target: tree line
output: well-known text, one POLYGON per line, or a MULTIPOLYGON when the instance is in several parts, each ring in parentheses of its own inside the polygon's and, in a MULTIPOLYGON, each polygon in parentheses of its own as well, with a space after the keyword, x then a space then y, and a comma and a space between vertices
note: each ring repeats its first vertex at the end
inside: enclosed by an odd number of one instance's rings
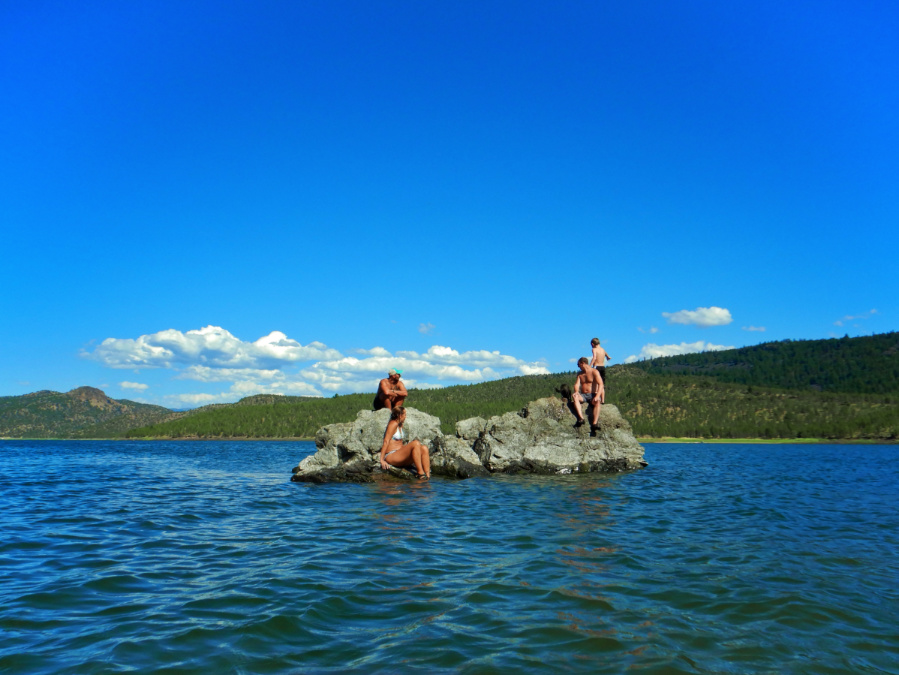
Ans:
POLYGON ((762 387, 789 389, 812 389, 820 391, 879 394, 896 392, 899 381, 899 333, 891 332, 882 334, 852 338, 847 337, 821 340, 771 342, 733 350, 717 351, 658 358, 637 362, 630 366, 657 375, 702 376, 725 382, 762 387))
MULTIPOLYGON (((705 438, 767 438, 896 439, 899 432, 899 393, 875 394, 763 387, 720 381, 713 377, 683 374, 657 374, 629 365, 609 368, 606 402, 616 404, 639 437, 675 436, 705 438)), ((371 409, 373 394, 356 394, 323 399, 292 397, 270 397, 262 404, 258 397, 230 406, 218 406, 168 422, 129 431, 126 437, 271 438, 313 438, 322 425, 353 420, 360 409, 371 409)), ((516 377, 490 382, 425 390, 411 390, 407 405, 441 418, 443 433, 453 433, 456 421, 477 416, 485 418, 519 410, 530 401, 555 394, 561 383, 573 384, 574 372, 516 377)))

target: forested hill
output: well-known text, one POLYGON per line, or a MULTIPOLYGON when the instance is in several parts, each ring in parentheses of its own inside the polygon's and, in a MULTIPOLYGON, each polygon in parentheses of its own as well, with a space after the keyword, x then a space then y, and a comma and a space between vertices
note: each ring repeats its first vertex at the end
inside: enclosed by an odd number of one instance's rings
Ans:
POLYGON ((129 429, 170 419, 176 414, 163 407, 124 400, 112 400, 101 390, 90 387, 81 387, 65 393, 44 390, 20 396, 0 397, 0 437, 25 438, 108 438, 120 435, 129 429))
POLYGON ((629 364, 628 368, 638 368, 655 375, 670 375, 711 377, 720 382, 786 389, 808 389, 833 392, 878 394, 899 392, 899 331, 870 336, 806 341, 791 341, 771 342, 744 348, 657 358, 629 364))
MULTIPOLYGON (((806 390, 771 389, 717 381, 709 377, 649 374, 639 368, 616 366, 608 370, 607 402, 616 404, 639 437, 675 436, 705 438, 809 438, 893 440, 899 437, 899 394, 860 394, 806 390)), ((280 398, 245 400, 235 405, 202 410, 173 421, 128 431, 128 438, 266 438, 313 437, 322 425, 353 420, 360 409, 371 409, 372 394, 356 394, 325 399, 280 398)), ((410 390, 408 405, 440 417, 444 432, 451 433, 457 420, 478 416, 485 417, 519 410, 529 401, 554 394, 559 384, 574 382, 574 372, 560 374, 516 377, 485 383, 432 390, 410 390)))

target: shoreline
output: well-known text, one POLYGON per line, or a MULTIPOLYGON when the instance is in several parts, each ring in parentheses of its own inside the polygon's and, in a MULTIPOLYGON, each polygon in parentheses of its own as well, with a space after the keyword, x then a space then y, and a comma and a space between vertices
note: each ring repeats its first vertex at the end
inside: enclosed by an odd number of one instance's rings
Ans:
POLYGON ((672 443, 717 444, 832 444, 866 444, 887 445, 899 443, 899 439, 855 439, 851 438, 841 439, 809 438, 705 438, 683 437, 637 437, 638 442, 659 444, 672 443))
MULTIPOLYGON (((851 438, 839 439, 809 438, 706 438, 684 437, 643 437, 637 436, 636 440, 641 443, 663 444, 672 443, 713 444, 807 444, 884 445, 899 444, 899 439, 855 439, 851 438)), ((81 442, 110 441, 137 442, 182 441, 273 442, 314 442, 315 438, 293 437, 174 437, 108 438, 28 438, 0 437, 0 441, 77 441, 81 442)))
POLYGON ((120 441, 124 442, 139 441, 150 441, 155 442, 166 441, 242 441, 261 442, 265 441, 286 442, 314 442, 315 438, 293 437, 152 437, 130 438, 109 437, 103 438, 39 438, 17 437, 0 437, 0 441, 82 441, 86 442, 103 441, 120 441))

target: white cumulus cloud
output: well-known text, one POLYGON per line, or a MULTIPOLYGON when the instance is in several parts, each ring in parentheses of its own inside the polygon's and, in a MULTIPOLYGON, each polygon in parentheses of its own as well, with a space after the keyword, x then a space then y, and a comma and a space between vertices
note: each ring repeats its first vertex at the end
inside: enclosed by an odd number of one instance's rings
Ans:
POLYGON ((127 381, 123 381, 119 383, 120 388, 127 389, 138 391, 143 391, 148 389, 149 385, 141 383, 127 381))
POLYGON ((731 323, 733 319, 729 310, 719 307, 714 306, 710 307, 699 307, 694 310, 681 310, 673 313, 663 312, 662 316, 667 319, 669 324, 673 324, 694 325, 700 327, 706 327, 727 325, 731 323))
POLYGON ((360 348, 348 350, 350 353, 357 354, 361 354, 369 356, 383 356, 387 357, 392 356, 390 352, 382 347, 377 346, 370 349, 362 349, 360 348))
POLYGON ((184 332, 171 329, 139 337, 135 339, 107 338, 91 352, 85 352, 84 356, 98 361, 111 368, 172 368, 177 366, 200 365, 227 368, 268 368, 300 362, 340 357, 340 353, 319 342, 312 342, 305 346, 289 338, 281 331, 275 331, 253 342, 243 341, 221 327, 207 326, 201 329, 184 332))
POLYGON ((421 323, 418 328, 419 332, 423 334, 427 334, 431 332, 435 329, 434 325, 430 323, 421 323))
POLYGON ((632 355, 625 359, 625 363, 632 363, 642 358, 652 358, 675 355, 708 351, 716 351, 734 349, 734 346, 716 345, 708 342, 700 341, 692 343, 687 343, 683 342, 679 344, 659 345, 652 343, 646 344, 638 355, 632 355))
POLYGON ((231 392, 242 397, 263 393, 268 394, 277 394, 297 396, 322 396, 315 386, 307 382, 295 379, 286 378, 267 382, 260 382, 252 380, 241 380, 234 383, 231 388, 231 392))
POLYGON ((235 400, 231 394, 224 392, 219 394, 197 393, 186 393, 166 396, 164 400, 166 405, 177 408, 186 405, 193 407, 217 403, 232 402, 235 400))
POLYGON ((401 370, 406 387, 430 388, 444 385, 448 382, 461 382, 470 383, 516 375, 547 374, 549 370, 543 361, 528 362, 496 351, 481 350, 461 352, 446 346, 434 345, 423 353, 406 350, 397 351, 393 356, 388 352, 371 350, 361 358, 352 356, 320 361, 302 372, 303 377, 327 390, 347 390, 360 391, 373 390, 391 367, 401 370))
POLYGON ((497 351, 481 350, 459 351, 443 345, 433 345, 426 352, 404 351, 391 352, 381 346, 351 349, 346 355, 319 342, 311 342, 305 346, 276 330, 253 342, 241 340, 222 327, 208 326, 202 329, 183 332, 172 329, 133 338, 109 338, 82 355, 111 368, 128 368, 138 371, 143 368, 167 369, 173 372, 173 379, 209 383, 230 383, 230 388, 217 394, 191 393, 172 395, 164 399, 171 405, 195 405, 231 401, 257 393, 321 396, 323 391, 344 393, 374 391, 389 369, 396 368, 403 371, 403 380, 408 388, 435 388, 457 383, 472 383, 516 375, 547 374, 546 360, 528 361, 497 351))
POLYGON ((191 380, 206 382, 212 382, 233 381, 242 379, 259 380, 265 381, 283 379, 285 376, 284 372, 278 369, 227 368, 220 368, 198 365, 192 365, 182 370, 174 379, 191 380))

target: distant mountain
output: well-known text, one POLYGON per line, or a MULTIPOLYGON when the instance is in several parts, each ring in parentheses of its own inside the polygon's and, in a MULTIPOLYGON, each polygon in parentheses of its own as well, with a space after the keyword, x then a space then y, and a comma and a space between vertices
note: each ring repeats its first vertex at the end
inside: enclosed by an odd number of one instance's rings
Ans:
POLYGON ((117 436, 132 428, 162 422, 179 415, 163 407, 109 398, 102 390, 91 387, 81 387, 65 393, 44 390, 20 396, 0 397, 0 437, 17 438, 107 438, 117 436))

